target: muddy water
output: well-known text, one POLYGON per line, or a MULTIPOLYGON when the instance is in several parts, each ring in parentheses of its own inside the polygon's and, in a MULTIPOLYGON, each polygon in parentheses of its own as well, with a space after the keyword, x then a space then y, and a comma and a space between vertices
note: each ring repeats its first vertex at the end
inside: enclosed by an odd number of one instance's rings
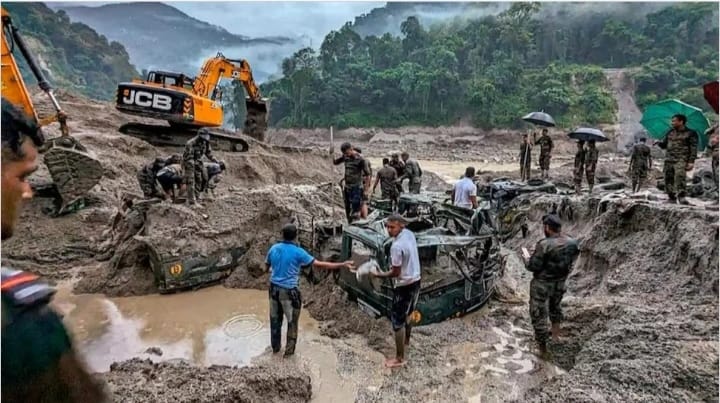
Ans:
MULTIPOLYGON (((265 360, 282 360, 281 354, 274 355, 269 352, 269 320, 267 292, 254 290, 230 289, 215 287, 170 295, 152 295, 139 297, 107 298, 101 295, 73 295, 68 284, 59 285, 54 302, 57 309, 65 315, 64 320, 74 337, 76 345, 93 371, 104 372, 109 370, 110 364, 135 357, 148 358, 154 361, 177 359, 185 359, 199 365, 231 365, 244 366, 265 360), (150 348, 159 348, 163 355, 148 351, 150 348)), ((300 318, 300 331, 296 356, 292 358, 310 373, 312 378, 314 402, 333 401, 329 397, 342 397, 342 401, 353 400, 357 389, 354 381, 341 378, 338 374, 336 356, 331 339, 318 335, 318 324, 303 311, 300 318)))

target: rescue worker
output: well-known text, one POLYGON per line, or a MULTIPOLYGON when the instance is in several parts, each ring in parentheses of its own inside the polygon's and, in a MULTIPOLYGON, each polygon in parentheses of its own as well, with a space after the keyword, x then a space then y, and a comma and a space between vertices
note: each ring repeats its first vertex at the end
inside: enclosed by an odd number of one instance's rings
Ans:
POLYGON ((365 218, 362 214, 362 207, 364 195, 368 190, 364 185, 363 178, 370 175, 369 167, 365 159, 353 148, 351 144, 346 142, 341 145, 341 149, 342 155, 333 161, 334 165, 338 165, 344 163, 345 170, 343 192, 346 215, 349 222, 358 215, 365 218))
POLYGON ((405 167, 404 173, 399 180, 401 184, 406 177, 408 180, 408 187, 409 193, 415 194, 419 194, 420 192, 422 180, 422 171, 417 161, 409 158, 409 154, 406 152, 402 152, 401 157, 404 163, 405 167))
POLYGON ((588 147, 585 151, 585 168, 586 178, 589 188, 589 193, 593 193, 592 192, 594 186, 595 178, 595 174, 598 158, 598 151, 596 147, 596 143, 593 139, 587 142, 588 147))
POLYGON ((536 137, 536 133, 533 133, 534 145, 540 145, 540 149, 539 164, 541 171, 541 175, 542 179, 549 179, 549 173, 550 163, 553 147, 554 147, 552 139, 549 137, 547 128, 543 128, 541 136, 538 140, 536 137))
MULTIPOLYGON (((370 160, 364 159, 367 166, 368 174, 363 173, 362 184, 363 182, 363 197, 361 207, 361 217, 365 219, 368 215, 368 211, 369 197, 370 195, 368 191, 371 187, 373 174, 372 168, 370 160)), ((362 157, 362 149, 355 147, 355 151, 362 157)))
POLYGON ((375 194, 378 184, 381 184, 381 198, 391 201, 392 211, 395 211, 399 195, 396 185, 397 179, 397 174, 395 169, 390 166, 390 162, 388 158, 383 158, 383 167, 377 172, 376 179, 373 186, 371 194, 375 194))
POLYGON ((166 165, 166 159, 162 158, 157 158, 152 162, 147 164, 140 169, 137 174, 137 179, 145 199, 156 198, 161 198, 163 197, 157 186, 156 179, 157 173, 166 165))
POLYGON ((520 146, 519 163, 520 161, 520 180, 525 181, 529 180, 531 176, 531 170, 532 154, 531 156, 532 145, 527 134, 523 134, 522 139, 520 146))
POLYGON ((585 157, 584 141, 577 141, 577 149, 575 155, 574 162, 573 175, 573 179, 575 190, 576 195, 581 195, 581 188, 582 178, 584 173, 585 157))
MULTIPOLYGON (((33 274, 2 267, 1 271, 0 292, 2 316, 1 332, 2 356, 0 399, 5 402, 107 402, 102 385, 87 372, 82 361, 73 348, 71 339, 60 317, 49 304, 56 291, 33 274)), ((33 193, 27 178, 39 168, 37 163, 38 149, 44 145, 44 136, 35 122, 16 107, 2 98, 1 144, 2 151, 1 166, 1 240, 6 241, 13 235, 23 204, 32 198, 33 193)))
POLYGON ((698 135, 695 131, 686 127, 687 117, 681 114, 676 114, 671 119, 671 124, 672 128, 663 140, 655 143, 661 148, 666 150, 666 155, 663 168, 665 187, 669 203, 679 203, 685 205, 689 204, 685 198, 686 194, 686 171, 692 170, 696 158, 697 152, 698 135))
POLYGON ((216 162, 209 162, 204 163, 205 174, 203 177, 203 181, 200 190, 206 194, 210 192, 214 197, 215 195, 214 191, 218 184, 222 178, 222 174, 226 169, 226 164, 222 161, 216 162))
MULTIPOLYGON (((396 170, 397 176, 399 178, 403 177, 405 170, 405 166, 404 162, 400 160, 398 153, 392 153, 390 161, 390 166, 396 170)), ((400 195, 403 192, 402 183, 398 181, 396 184, 396 186, 400 195)))
POLYGON ((405 355, 405 348, 409 345, 414 312, 419 296, 421 285, 421 270, 417 243, 414 234, 406 228, 407 220, 396 213, 386 219, 386 228, 389 236, 394 238, 390 250, 390 270, 385 272, 374 271, 369 274, 375 277, 393 279, 394 288, 390 318, 394 332, 396 348, 396 358, 386 359, 385 367, 392 368, 404 366, 406 362, 405 355))
POLYGON ((718 180, 719 150, 720 137, 718 131, 718 125, 717 123, 708 130, 710 137, 707 147, 707 151, 711 159, 711 164, 713 179, 716 189, 718 189, 719 184, 718 180))
POLYGON ((651 149, 646 144, 646 138, 640 138, 638 143, 633 146, 632 151, 629 170, 631 178, 633 192, 639 192, 647 178, 649 170, 652 169, 652 164, 651 149))
POLYGON ((475 176, 475 167, 467 167, 463 178, 454 185, 451 195, 451 199, 453 200, 453 205, 468 209, 477 209, 478 205, 477 200, 477 187, 473 180, 475 176))
POLYGON ((185 189, 183 182, 184 175, 182 167, 179 163, 175 163, 166 166, 158 172, 157 179, 160 184, 162 189, 165 194, 165 200, 170 199, 175 200, 176 194, 175 192, 176 188, 183 192, 185 189))
POLYGON ((566 280, 572 269, 573 264, 579 253, 578 241, 560 232, 562 228, 560 219, 555 214, 550 214, 543 217, 543 227, 545 238, 539 241, 536 245, 532 256, 523 249, 523 259, 527 270, 533 273, 533 278, 530 284, 530 315, 539 352, 547 358, 547 342, 549 336, 547 322, 549 315, 553 340, 559 340, 560 330, 560 325, 563 319, 561 304, 566 288, 566 280))
POLYGON ((352 261, 336 263, 321 261, 316 259, 296 243, 297 233, 297 227, 293 224, 286 224, 282 229, 282 241, 273 245, 268 251, 266 259, 266 268, 271 271, 269 292, 271 339, 271 346, 274 354, 279 352, 281 347, 281 330, 284 316, 287 322, 286 344, 284 356, 290 356, 294 354, 298 335, 298 322, 301 310, 301 295, 298 286, 301 268, 312 265, 313 268, 331 270, 336 270, 341 268, 354 269, 352 261))
POLYGON ((198 130, 198 134, 186 143, 183 155, 183 167, 187 197, 186 204, 195 206, 198 189, 203 180, 203 176, 204 166, 201 159, 204 155, 212 162, 218 162, 212 153, 210 143, 210 134, 207 129, 203 128, 198 130))

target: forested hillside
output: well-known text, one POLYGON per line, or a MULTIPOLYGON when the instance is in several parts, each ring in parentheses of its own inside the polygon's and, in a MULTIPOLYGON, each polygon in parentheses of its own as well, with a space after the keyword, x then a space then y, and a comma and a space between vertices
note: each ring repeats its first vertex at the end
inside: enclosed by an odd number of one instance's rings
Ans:
POLYGON ((465 120, 482 127, 513 127, 521 124, 518 117, 531 110, 544 110, 554 115, 562 126, 613 122, 616 107, 602 68, 641 67, 636 76, 640 104, 667 97, 679 97, 700 107, 706 108, 700 85, 718 77, 718 7, 716 3, 680 3, 647 13, 631 12, 619 13, 611 8, 588 11, 585 4, 565 3, 560 9, 551 3, 514 3, 506 10, 494 16, 457 19, 442 25, 422 26, 417 18, 409 17, 400 25, 401 35, 360 36, 350 23, 327 35, 318 52, 310 48, 300 50, 282 63, 283 78, 263 85, 264 93, 272 98, 272 123, 281 126, 397 126, 413 124, 432 125, 449 124, 465 120))
MULTIPOLYGON (((117 42, 110 42, 103 36, 97 34, 93 29, 82 23, 71 23, 64 11, 54 12, 42 3, 14 3, 6 2, 2 5, 9 11, 14 22, 20 29, 27 42, 47 76, 56 87, 75 91, 90 97, 100 99, 110 99, 114 96, 118 82, 126 81, 139 74, 130 63, 128 54, 123 46, 117 42)), ((18 51, 16 56, 27 84, 32 86, 36 83, 18 51)))

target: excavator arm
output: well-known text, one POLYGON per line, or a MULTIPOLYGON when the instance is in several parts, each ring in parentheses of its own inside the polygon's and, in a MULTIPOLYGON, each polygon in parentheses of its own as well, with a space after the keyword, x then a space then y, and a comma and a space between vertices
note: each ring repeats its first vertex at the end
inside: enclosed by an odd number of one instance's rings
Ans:
POLYGON ((261 97, 260 90, 254 79, 250 65, 245 59, 229 59, 219 53, 214 57, 207 60, 204 64, 199 74, 195 79, 193 86, 193 93, 208 99, 222 78, 240 81, 246 90, 246 106, 247 114, 243 132, 262 141, 267 127, 268 105, 267 99, 261 97))
MULTIPOLYGON (((44 155, 44 161, 53 180, 52 184, 43 187, 51 197, 55 199, 55 208, 52 214, 57 215, 64 214, 82 206, 85 194, 101 179, 103 170, 101 165, 77 140, 70 136, 66 116, 55 96, 52 87, 46 78, 5 8, 2 8, 2 32, 0 61, 1 65, 2 98, 8 101, 34 120, 41 127, 56 121, 60 123, 61 137, 50 140, 40 150, 44 155), (50 116, 39 118, 14 56, 15 49, 20 51, 37 81, 39 86, 48 96, 56 113, 50 116)), ((36 189, 36 193, 41 197, 44 193, 36 189)))

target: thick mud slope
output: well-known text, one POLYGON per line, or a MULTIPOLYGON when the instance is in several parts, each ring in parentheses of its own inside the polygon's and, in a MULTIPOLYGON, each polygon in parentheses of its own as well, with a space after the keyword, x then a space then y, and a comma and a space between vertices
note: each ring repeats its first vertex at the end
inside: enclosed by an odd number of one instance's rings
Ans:
POLYGON ((310 400, 312 392, 310 376, 297 370, 281 366, 242 368, 223 366, 197 367, 182 361, 155 363, 147 359, 143 360, 137 358, 112 365, 109 372, 102 375, 107 384, 114 401, 132 403, 159 402, 258 402, 262 401, 275 402, 306 402, 310 400))
MULTIPOLYGON (((553 347, 554 361, 568 372, 527 392, 521 401, 717 401, 718 377, 718 213, 676 206, 641 203, 627 199, 606 200, 590 199, 582 203, 567 200, 561 210, 571 230, 582 239, 581 254, 568 283, 569 294, 566 298, 566 338, 553 347)), ((535 203, 547 206, 543 198, 535 203)))

